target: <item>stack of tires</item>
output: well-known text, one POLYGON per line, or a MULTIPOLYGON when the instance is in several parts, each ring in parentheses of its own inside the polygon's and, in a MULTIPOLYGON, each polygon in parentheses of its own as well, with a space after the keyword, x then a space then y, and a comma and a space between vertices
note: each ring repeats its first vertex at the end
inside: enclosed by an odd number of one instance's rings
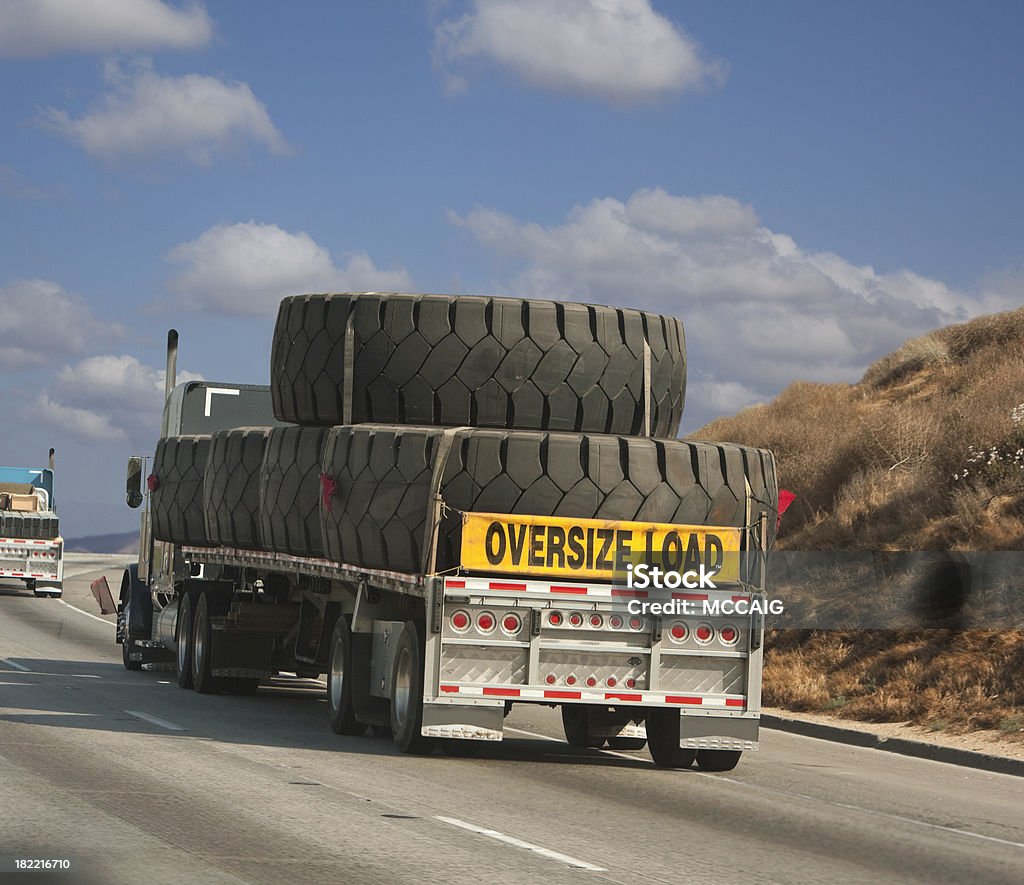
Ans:
POLYGON ((492 297, 362 293, 295 296, 282 301, 273 338, 271 381, 275 417, 289 426, 227 430, 209 437, 183 436, 161 440, 156 453, 153 488, 153 537, 185 544, 260 549, 394 571, 429 573, 458 566, 462 511, 730 526, 746 524, 748 482, 758 510, 778 510, 774 460, 768 452, 739 445, 681 441, 675 437, 682 415, 686 380, 685 337, 679 320, 643 311, 591 305, 492 297), (438 495, 446 512, 434 545, 430 530, 438 495))

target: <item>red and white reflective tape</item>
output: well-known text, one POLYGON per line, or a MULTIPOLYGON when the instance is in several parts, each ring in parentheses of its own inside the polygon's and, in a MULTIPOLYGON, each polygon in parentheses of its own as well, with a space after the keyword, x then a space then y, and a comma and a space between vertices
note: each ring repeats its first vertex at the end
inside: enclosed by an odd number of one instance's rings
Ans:
POLYGON ((744 709, 747 703, 744 696, 687 695, 670 693, 641 691, 597 691, 495 686, 472 686, 443 683, 439 686, 441 696, 490 697, 529 700, 577 700, 590 702, 674 706, 698 706, 708 709, 744 709))
MULTIPOLYGON (((458 578, 445 578, 445 591, 458 590, 480 595, 511 594, 539 595, 555 598, 621 599, 648 599, 650 591, 606 584, 582 584, 528 580, 522 581, 467 576, 458 578)), ((709 600, 715 594, 675 591, 665 598, 700 601, 709 600)), ((748 595, 733 595, 730 590, 716 594, 720 597, 729 596, 733 602, 748 599, 748 595)))

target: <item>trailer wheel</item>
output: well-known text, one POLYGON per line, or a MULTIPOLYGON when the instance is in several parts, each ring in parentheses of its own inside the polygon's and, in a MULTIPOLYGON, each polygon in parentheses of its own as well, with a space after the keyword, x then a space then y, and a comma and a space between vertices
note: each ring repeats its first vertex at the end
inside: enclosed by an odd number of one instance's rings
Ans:
POLYGON ((342 615, 336 621, 332 637, 327 691, 329 720, 332 729, 336 734, 355 736, 364 734, 368 726, 356 720, 353 702, 352 656, 352 642, 351 631, 346 617, 342 615))
POLYGON ((566 704, 561 707, 562 720, 564 733, 569 746, 577 748, 599 748, 604 746, 605 738, 601 737, 595 737, 590 734, 590 722, 589 707, 585 705, 576 705, 566 704))
POLYGON ((392 683, 391 718, 394 742, 402 752, 413 754, 428 754, 433 748, 433 742, 422 735, 424 646, 423 627, 414 621, 407 621, 398 642, 395 658, 392 683))
POLYGON ((193 620, 192 616, 193 604, 193 594, 185 592, 180 596, 176 626, 177 631, 176 654, 176 672, 178 686, 184 689, 193 688, 192 671, 192 660, 193 620))
POLYGON ((134 641, 130 636, 128 629, 128 624, 130 615, 127 605, 124 610, 125 628, 124 635, 122 639, 122 659, 125 670, 130 671, 140 671, 142 667, 142 662, 133 660, 129 657, 134 646, 134 641))
POLYGON ((731 771, 736 767, 741 757, 741 751, 731 750, 698 750, 696 756, 697 767, 702 771, 715 772, 731 771))
POLYGON ((649 750, 656 766, 664 768, 689 768, 693 764, 698 751, 679 747, 680 733, 680 711, 663 708, 653 708, 648 710, 646 721, 649 750))
POLYGON ((647 743, 647 739, 643 738, 621 737, 612 737, 607 740, 608 748, 614 750, 643 750, 647 743))
POLYGON ((199 594, 195 612, 192 636, 192 653, 191 668, 193 688, 198 692, 206 694, 220 691, 221 687, 220 680, 213 676, 211 670, 211 647, 212 643, 209 594, 205 592, 199 594))

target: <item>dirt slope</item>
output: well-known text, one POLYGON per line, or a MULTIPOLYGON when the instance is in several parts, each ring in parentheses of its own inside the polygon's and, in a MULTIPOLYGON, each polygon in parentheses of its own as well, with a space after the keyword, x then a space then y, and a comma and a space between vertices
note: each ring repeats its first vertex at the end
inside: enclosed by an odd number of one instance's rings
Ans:
MULTIPOLYGON (((777 545, 789 550, 1024 550, 1024 308, 944 328, 912 340, 871 366, 860 381, 850 385, 792 384, 773 401, 715 421, 693 434, 694 439, 715 439, 768 447, 777 453, 780 484, 799 496, 784 518, 777 545)), ((773 631, 766 646, 765 704, 879 721, 911 721, 940 731, 995 727, 1010 739, 1024 740, 1024 630, 773 631)))

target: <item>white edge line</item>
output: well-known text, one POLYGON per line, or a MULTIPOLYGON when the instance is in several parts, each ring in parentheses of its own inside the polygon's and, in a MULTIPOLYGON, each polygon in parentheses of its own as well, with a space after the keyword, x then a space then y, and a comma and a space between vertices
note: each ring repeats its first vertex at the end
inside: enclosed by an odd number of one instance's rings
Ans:
POLYGON ((5 664, 19 671, 26 672, 31 672, 30 668, 5 658, 6 659, 0 659, 0 663, 5 664))
POLYGON ((61 599, 56 600, 63 605, 73 610, 102 623, 108 626, 114 626, 113 622, 109 621, 104 618, 95 615, 85 611, 61 599))
POLYGON ((527 850, 551 860, 566 864, 572 867, 592 872, 604 872, 608 869, 578 859, 568 855, 512 837, 495 830, 485 828, 454 818, 439 815, 435 815, 435 819, 480 835, 485 836, 515 847, 527 850))
MULTIPOLYGON (((834 801, 747 783, 736 778, 692 770, 691 774, 721 782, 723 781, 758 791, 791 798, 795 797, 869 815, 945 832, 997 843, 1017 848, 1024 848, 1024 843, 1017 842, 962 829, 942 825, 854 805, 834 801)), ((559 742, 557 738, 507 726, 503 730, 543 740, 559 742)), ((610 750, 599 750, 601 754, 612 755, 635 761, 643 761, 634 756, 610 750)))
POLYGON ((184 727, 152 715, 138 711, 130 710, 125 710, 124 712, 134 717, 166 729, 174 731, 186 731, 184 727))

